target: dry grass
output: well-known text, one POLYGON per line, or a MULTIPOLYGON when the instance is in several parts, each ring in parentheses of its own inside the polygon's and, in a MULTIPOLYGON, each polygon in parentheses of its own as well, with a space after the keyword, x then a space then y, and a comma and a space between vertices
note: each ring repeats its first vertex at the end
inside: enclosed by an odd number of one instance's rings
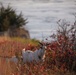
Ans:
POLYGON ((20 62, 16 64, 12 62, 8 59, 5 58, 10 57, 16 54, 16 52, 19 54, 23 48, 29 49, 29 48, 33 50, 34 49, 36 49, 34 47, 38 45, 37 42, 38 41, 32 40, 28 40, 17 38, 12 38, 4 37, 0 37, 0 56, 3 56, 1 57, 0 58, 0 75, 76 75, 76 73, 72 72, 74 71, 70 72, 69 70, 65 70, 61 68, 60 70, 57 66, 56 66, 53 64, 51 64, 51 56, 47 50, 45 61, 42 63, 43 62, 39 63, 36 64, 32 63, 23 64, 21 60, 20 62), (30 42, 31 45, 29 45, 30 42))
POLYGON ((48 64, 46 63, 47 64, 42 63, 44 64, 40 63, 36 64, 30 63, 23 65, 19 64, 15 64, 12 62, 4 60, 6 59, 1 59, 0 57, 0 75, 76 75, 76 73, 67 71, 68 72, 62 72, 64 71, 57 69, 59 68, 54 67, 53 69, 47 69, 44 65, 48 64))
POLYGON ((11 38, 7 37, 2 36, 1 38, 0 36, 0 43, 3 42, 11 40, 9 39, 11 38))

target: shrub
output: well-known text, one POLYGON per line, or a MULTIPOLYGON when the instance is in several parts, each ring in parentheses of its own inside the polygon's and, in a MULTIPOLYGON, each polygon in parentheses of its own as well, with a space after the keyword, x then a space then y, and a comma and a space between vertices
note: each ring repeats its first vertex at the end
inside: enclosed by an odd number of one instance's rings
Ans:
POLYGON ((24 26, 22 25, 26 25, 27 22, 25 21, 28 19, 24 19, 22 13, 18 14, 20 15, 16 14, 16 10, 12 9, 13 8, 8 5, 6 8, 1 4, 0 7, 0 31, 6 31, 11 28, 11 29, 14 28, 18 28, 24 26))

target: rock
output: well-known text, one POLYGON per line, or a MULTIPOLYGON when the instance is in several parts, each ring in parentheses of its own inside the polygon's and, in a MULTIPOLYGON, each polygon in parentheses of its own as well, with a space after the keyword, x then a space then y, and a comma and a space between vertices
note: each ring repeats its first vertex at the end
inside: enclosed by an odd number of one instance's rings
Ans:
POLYGON ((16 28, 8 31, 10 37, 17 37, 26 38, 30 38, 30 36, 28 30, 27 30, 23 28, 16 28))

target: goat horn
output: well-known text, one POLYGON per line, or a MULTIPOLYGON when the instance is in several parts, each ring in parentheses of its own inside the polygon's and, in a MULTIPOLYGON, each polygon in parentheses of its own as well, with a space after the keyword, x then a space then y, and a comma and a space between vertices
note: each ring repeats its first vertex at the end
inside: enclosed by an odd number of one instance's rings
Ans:
POLYGON ((43 45, 40 41, 39 44, 41 44, 43 47, 43 45))

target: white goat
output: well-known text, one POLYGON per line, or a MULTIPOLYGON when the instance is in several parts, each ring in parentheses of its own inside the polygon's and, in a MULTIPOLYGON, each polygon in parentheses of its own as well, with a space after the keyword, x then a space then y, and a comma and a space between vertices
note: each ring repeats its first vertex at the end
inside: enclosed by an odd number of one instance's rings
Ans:
POLYGON ((16 56, 12 56, 9 60, 15 63, 18 63, 19 60, 18 59, 16 56))
POLYGON ((35 51, 31 51, 29 50, 25 51, 25 49, 22 50, 22 54, 23 60, 24 63, 29 62, 34 62, 32 61, 38 62, 43 61, 45 56, 45 51, 46 53, 45 48, 43 45, 41 49, 40 47, 40 49, 35 51))
POLYGON ((3 57, 5 56, 0 56, 0 58, 3 58, 7 61, 11 61, 15 63, 18 63, 19 60, 18 59, 16 56, 8 57, 9 56, 3 57))

